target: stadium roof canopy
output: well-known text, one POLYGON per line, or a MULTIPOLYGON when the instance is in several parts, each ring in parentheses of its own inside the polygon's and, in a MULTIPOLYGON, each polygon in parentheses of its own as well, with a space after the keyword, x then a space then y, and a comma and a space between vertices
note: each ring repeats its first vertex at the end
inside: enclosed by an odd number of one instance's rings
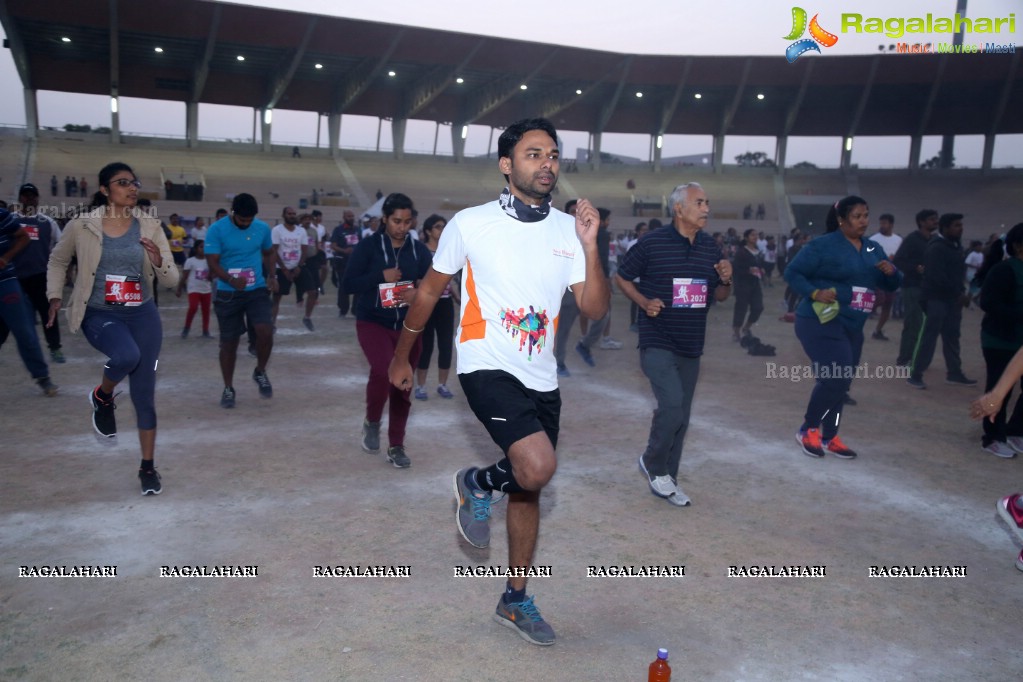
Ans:
POLYGON ((502 127, 523 116, 544 115, 567 130, 661 134, 801 136, 1023 134, 1023 79, 1019 54, 921 55, 805 56, 790 65, 782 55, 702 57, 630 55, 198 0, 157 0, 129 2, 114 0, 0 0, 0 15, 24 88, 29 89, 295 110, 502 127))

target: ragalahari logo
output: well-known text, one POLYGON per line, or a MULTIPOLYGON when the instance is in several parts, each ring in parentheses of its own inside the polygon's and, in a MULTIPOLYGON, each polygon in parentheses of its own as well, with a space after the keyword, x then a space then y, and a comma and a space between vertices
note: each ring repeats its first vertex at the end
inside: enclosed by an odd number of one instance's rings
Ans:
POLYGON ((786 49, 785 54, 788 62, 792 63, 806 52, 811 51, 821 52, 818 44, 828 47, 834 46, 838 41, 838 37, 820 27, 816 13, 810 21, 808 28, 811 38, 799 39, 807 29, 807 12, 799 7, 792 7, 792 31, 783 39, 796 41, 786 49))

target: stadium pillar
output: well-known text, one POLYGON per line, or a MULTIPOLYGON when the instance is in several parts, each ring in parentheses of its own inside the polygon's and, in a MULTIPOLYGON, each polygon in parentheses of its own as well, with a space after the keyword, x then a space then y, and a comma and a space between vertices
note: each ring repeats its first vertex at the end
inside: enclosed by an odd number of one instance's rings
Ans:
POLYGON ((777 168, 780 172, 784 170, 786 161, 787 145, 787 136, 778 136, 776 140, 776 144, 775 163, 777 168))
POLYGON ((27 88, 24 91, 26 130, 26 137, 29 139, 36 139, 38 130, 38 112, 36 94, 36 90, 27 88))
POLYGON ((954 135, 942 135, 942 145, 940 150, 939 167, 943 169, 952 168, 954 165, 954 135))
POLYGON ((995 134, 987 134, 984 138, 982 169, 985 172, 991 170, 993 161, 993 156, 995 141, 995 134))
POLYGON ((112 111, 111 116, 110 134, 111 144, 120 144, 119 111, 112 111))
POLYGON ((186 141, 187 147, 192 148, 198 146, 198 102, 186 102, 186 141))
POLYGON ((920 166, 920 156, 922 145, 922 135, 915 135, 911 137, 911 142, 909 160, 909 168, 912 173, 918 170, 920 166))
POLYGON ((848 172, 851 168, 852 164, 851 160, 852 152, 851 145, 847 144, 844 138, 842 142, 840 161, 840 169, 844 172, 848 172))
POLYGON ((340 136, 341 113, 331 113, 328 117, 328 134, 331 158, 339 156, 340 146, 339 140, 340 136))
POLYGON ((452 149, 453 161, 460 164, 464 159, 465 140, 462 136, 462 130, 463 126, 456 123, 450 126, 450 131, 452 143, 452 149))
POLYGON ((392 136, 393 152, 394 158, 400 160, 404 158, 404 148, 406 127, 407 119, 402 118, 400 119, 396 118, 392 120, 392 136))
POLYGON ((657 146, 656 141, 657 135, 653 135, 653 171, 658 174, 661 170, 661 166, 662 152, 661 148, 657 146))
POLYGON ((592 147, 590 155, 590 165, 593 170, 599 170, 601 158, 601 140, 602 134, 598 132, 592 134, 592 147))
POLYGON ((723 169, 723 151, 725 140, 725 135, 715 135, 713 139, 713 171, 716 175, 722 173, 723 169))
POLYGON ((272 151, 272 139, 271 135, 272 131, 272 121, 267 121, 267 110, 261 108, 260 125, 261 143, 262 151, 267 152, 272 151))

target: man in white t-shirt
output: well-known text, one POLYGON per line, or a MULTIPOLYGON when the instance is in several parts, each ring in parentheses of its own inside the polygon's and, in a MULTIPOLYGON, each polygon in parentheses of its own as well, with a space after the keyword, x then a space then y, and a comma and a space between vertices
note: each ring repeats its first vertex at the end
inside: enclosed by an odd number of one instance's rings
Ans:
POLYGON ((488 468, 464 467, 454 475, 458 530, 474 547, 488 547, 491 494, 495 489, 507 493, 508 566, 522 569, 523 575, 510 578, 493 618, 536 645, 552 645, 556 636, 525 592, 527 570, 531 567, 538 532, 540 491, 554 475, 561 403, 553 348, 563 292, 569 287, 582 313, 592 319, 602 319, 607 309, 610 290, 597 253, 598 212, 588 200, 579 199, 575 219, 551 207, 551 194, 558 179, 559 161, 556 130, 547 119, 525 119, 506 128, 498 142, 499 169, 509 183, 497 201, 459 211, 445 227, 433 263, 408 312, 389 372, 392 385, 410 391, 414 383, 408 354, 440 296, 454 274, 463 269, 456 372, 471 408, 506 456, 488 468))
POLYGON ((306 230, 298 227, 298 215, 293 207, 287 206, 282 213, 282 223, 276 225, 272 228, 271 237, 275 255, 276 265, 277 291, 273 294, 272 323, 276 325, 281 297, 290 294, 292 283, 300 280, 297 285, 301 291, 309 287, 304 280, 306 273, 304 266, 306 258, 305 246, 309 243, 306 230))
MULTIPOLYGON (((892 260, 902 242, 902 238, 893 232, 894 226, 894 215, 885 213, 879 217, 879 232, 869 238, 883 248, 888 259, 892 260)), ((884 324, 888 321, 897 292, 888 292, 878 289, 875 293, 875 310, 879 310, 878 322, 875 330, 872 335, 872 339, 886 341, 890 339, 883 333, 884 324)))

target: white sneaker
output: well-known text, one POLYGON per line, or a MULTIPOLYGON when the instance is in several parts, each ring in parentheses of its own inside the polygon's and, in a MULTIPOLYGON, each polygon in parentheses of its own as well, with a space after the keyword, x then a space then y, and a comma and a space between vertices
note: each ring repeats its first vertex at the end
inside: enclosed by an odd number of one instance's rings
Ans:
POLYGON ((1016 456, 1016 451, 1004 442, 998 441, 993 441, 988 445, 983 447, 983 450, 1002 458, 1012 458, 1016 456))
POLYGON ((678 506, 690 506, 691 501, 679 485, 675 482, 676 491, 674 495, 668 498, 669 502, 678 506))
POLYGON ((1013 436, 1008 436, 1007 439, 1007 445, 1011 448, 1017 453, 1023 454, 1023 437, 1013 436))
POLYGON ((676 490, 676 486, 669 476, 663 475, 652 478, 649 481, 650 488, 655 495, 665 498, 675 494, 676 490))
POLYGON ((672 504, 678 506, 689 506, 691 502, 685 494, 669 476, 665 475, 656 477, 649 481, 649 485, 653 493, 658 496, 667 500, 672 504))
POLYGON ((624 344, 610 337, 603 337, 600 343, 600 348, 607 350, 618 350, 623 348, 624 344))

